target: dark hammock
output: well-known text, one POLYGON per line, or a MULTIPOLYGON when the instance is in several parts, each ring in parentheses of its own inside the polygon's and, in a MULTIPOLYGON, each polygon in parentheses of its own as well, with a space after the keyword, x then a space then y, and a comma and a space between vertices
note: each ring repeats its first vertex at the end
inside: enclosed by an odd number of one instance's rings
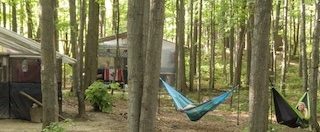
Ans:
MULTIPOLYGON (((295 108, 291 107, 281 94, 274 88, 270 89, 272 90, 273 97, 275 110, 277 122, 279 123, 287 126, 293 128, 299 127, 304 128, 308 127, 308 119, 303 118, 303 117, 302 113, 297 110, 297 105, 295 108)), ((307 92, 300 98, 299 102, 304 102, 308 111, 309 112, 310 112, 310 108, 308 94, 307 92)))
MULTIPOLYGON (((231 95, 234 88, 230 90, 221 94, 221 95, 211 99, 210 100, 198 105, 188 109, 181 111, 185 113, 191 121, 196 121, 200 119, 208 112, 214 110, 218 105, 222 103, 231 95)), ((174 102, 175 106, 177 110, 180 110, 191 104, 194 104, 191 100, 187 98, 177 91, 176 91, 174 87, 171 86, 167 83, 161 79, 160 79, 163 84, 165 89, 169 94, 172 98, 174 102)))

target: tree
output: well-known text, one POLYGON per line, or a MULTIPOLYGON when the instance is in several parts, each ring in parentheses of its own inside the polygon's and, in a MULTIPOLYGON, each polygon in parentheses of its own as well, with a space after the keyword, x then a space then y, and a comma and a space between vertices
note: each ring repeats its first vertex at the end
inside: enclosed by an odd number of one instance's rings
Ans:
POLYGON ((250 114, 250 119, 249 130, 253 132, 262 131, 267 131, 268 119, 268 68, 269 46, 269 38, 270 24, 270 20, 272 5, 272 0, 255 0, 254 23, 253 35, 252 52, 252 56, 250 78, 249 100, 250 114))
POLYGON ((201 44, 202 46, 202 10, 203 4, 202 0, 200 0, 199 3, 199 17, 198 36, 199 34, 198 39, 198 84, 197 88, 198 98, 199 103, 200 101, 200 92, 202 75, 201 74, 201 70, 202 60, 201 62, 202 55, 201 46, 202 48, 201 44))
POLYGON ((56 60, 54 40, 54 31, 55 27, 54 22, 54 14, 55 6, 54 1, 50 0, 40 0, 42 16, 41 14, 41 24, 42 22, 41 31, 41 65, 41 82, 42 92, 43 114, 43 123, 42 127, 45 128, 45 127, 50 125, 50 123, 58 121, 58 116, 57 118, 58 110, 57 85, 56 70, 56 60))
POLYGON ((159 82, 161 55, 161 50, 163 38, 164 13, 164 6, 165 0, 151 0, 150 9, 149 23, 148 40, 146 52, 145 68, 144 75, 143 93, 141 113, 140 122, 140 131, 145 132, 151 132, 155 131, 155 123, 157 107, 157 98, 158 92, 159 82))
POLYGON ((254 2, 255 1, 251 0, 248 2, 249 18, 247 22, 247 81, 246 83, 249 87, 250 82, 250 78, 251 64, 252 46, 253 29, 254 19, 254 12, 253 5, 254 7, 254 2))
MULTIPOLYGON (((72 47, 72 55, 76 60, 79 55, 79 47, 77 43, 78 26, 76 18, 76 4, 75 0, 69 0, 69 5, 70 23, 70 32, 71 38, 70 42, 72 47)), ((79 82, 81 81, 80 78, 80 72, 78 68, 79 63, 78 62, 72 65, 73 79, 73 92, 76 93, 80 88, 79 82)))
POLYGON ((194 37, 193 33, 194 35, 194 30, 197 30, 194 28, 193 15, 193 0, 190 0, 189 6, 190 12, 190 34, 189 32, 190 40, 190 58, 189 65, 190 63, 189 72, 189 91, 192 91, 193 90, 194 80, 195 69, 195 65, 194 60, 195 62, 194 51, 195 53, 194 48, 194 38, 192 37, 194 37))
POLYGON ((306 45, 306 27, 305 4, 305 0, 301 0, 301 18, 300 23, 301 21, 300 30, 300 53, 302 68, 301 67, 302 71, 303 87, 303 91, 307 91, 308 84, 308 77, 307 66, 307 62, 306 45))
MULTIPOLYGON (((82 77, 83 69, 83 48, 84 34, 84 30, 86 22, 86 0, 81 0, 80 3, 80 26, 78 40, 78 45, 79 45, 77 50, 79 50, 79 55, 78 53, 77 59, 78 65, 77 70, 80 74, 79 75, 79 79, 82 80, 83 80, 83 75, 82 77)), ((84 117, 85 115, 85 100, 84 96, 85 88, 83 84, 83 81, 79 81, 78 86, 79 84, 78 90, 77 88, 78 105, 78 109, 79 117, 84 117)))
POLYGON ((313 131, 320 131, 319 125, 317 121, 317 97, 318 81, 319 63, 319 49, 320 31, 320 1, 318 0, 316 2, 316 14, 315 25, 313 35, 312 54, 312 60, 310 84, 310 97, 311 103, 310 107, 311 117, 310 121, 313 131))
POLYGON ((84 84, 84 88, 87 88, 92 83, 96 80, 97 62, 97 55, 99 31, 99 3, 95 0, 89 0, 89 13, 88 17, 89 21, 88 22, 88 29, 86 41, 86 45, 85 52, 86 52, 85 57, 85 75, 84 80, 85 80, 84 84))
POLYGON ((6 17, 6 5, 3 1, 2 3, 2 8, 3 12, 2 10, 3 16, 3 26, 5 29, 7 24, 5 23, 7 22, 6 17))
POLYGON ((12 31, 17 32, 17 8, 16 10, 17 6, 16 0, 12 0, 11 2, 12 6, 12 31))
POLYGON ((283 54, 282 59, 281 76, 280 88, 281 92, 285 95, 286 83, 286 77, 288 66, 288 45, 289 47, 288 40, 288 26, 287 28, 288 20, 288 0, 285 0, 284 3, 284 20, 285 18, 284 23, 284 35, 283 39, 284 37, 283 50, 282 48, 283 52, 282 52, 283 54))
POLYGON ((216 36, 215 15, 214 10, 215 12, 215 2, 214 0, 211 4, 212 9, 210 13, 210 43, 211 47, 210 54, 211 52, 210 65, 209 73, 210 78, 209 83, 209 89, 213 90, 214 89, 215 77, 215 62, 216 64, 215 57, 216 53, 215 49, 216 41, 216 36))
POLYGON ((128 38, 127 40, 128 44, 128 80, 129 94, 128 123, 128 131, 135 132, 139 132, 141 105, 143 86, 143 74, 144 68, 140 65, 144 64, 144 59, 140 59, 143 57, 144 45, 143 41, 144 21, 143 22, 144 16, 140 14, 144 14, 144 3, 139 0, 128 0, 128 20, 127 24, 128 38))
POLYGON ((177 78, 177 87, 183 90, 186 88, 186 84, 185 67, 185 54, 184 50, 185 40, 185 15, 184 0, 177 0, 177 43, 178 47, 177 51, 178 55, 178 61, 177 78))

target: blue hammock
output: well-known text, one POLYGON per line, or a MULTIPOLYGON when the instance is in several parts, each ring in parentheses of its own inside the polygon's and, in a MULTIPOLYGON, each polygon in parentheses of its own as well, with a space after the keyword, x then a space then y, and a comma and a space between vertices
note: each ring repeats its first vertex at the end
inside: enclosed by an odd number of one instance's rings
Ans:
MULTIPOLYGON (((234 88, 218 96, 213 98, 208 101, 198 105, 193 108, 192 108, 184 110, 182 111, 187 114, 188 118, 192 121, 196 121, 200 119, 208 112, 214 110, 218 105, 222 103, 231 95, 234 88)), ((161 79, 162 84, 163 82, 164 87, 169 94, 172 98, 174 102, 175 106, 177 110, 181 110, 185 108, 187 106, 191 104, 194 104, 191 100, 183 96, 182 94, 175 90, 175 88, 171 86, 167 83, 161 79)))

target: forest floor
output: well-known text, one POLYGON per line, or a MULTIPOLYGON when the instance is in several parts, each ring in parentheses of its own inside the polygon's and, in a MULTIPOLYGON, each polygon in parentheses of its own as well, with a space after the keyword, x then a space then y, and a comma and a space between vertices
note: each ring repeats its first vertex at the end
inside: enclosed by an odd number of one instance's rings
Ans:
MULTIPOLYGON (((234 132, 247 131, 248 121, 248 114, 243 112, 240 115, 240 123, 241 124, 237 125, 237 111, 226 111, 218 108, 215 110, 208 113, 200 120, 196 122, 189 121, 185 115, 181 113, 176 111, 170 102, 170 100, 161 101, 161 106, 157 115, 157 131, 162 132, 172 132, 170 131, 179 132, 224 132, 234 132)), ((127 130, 127 110, 128 108, 126 99, 117 99, 114 104, 113 111, 110 113, 93 112, 89 104, 87 107, 87 119, 80 119, 76 118, 77 110, 76 102, 76 98, 70 97, 64 100, 63 104, 63 108, 64 116, 73 120, 69 123, 63 124, 63 127, 69 132, 93 132, 91 131, 100 132, 123 132, 127 130)), ((28 121, 8 119, 0 120, 0 132, 40 132, 42 123, 32 123, 28 121)), ((275 123, 269 124, 269 128, 274 127, 268 131, 288 131, 293 132, 304 131, 306 130, 300 129, 293 129, 286 127, 278 125, 275 123)), ((227 104, 221 104, 224 105, 229 105, 227 104)))

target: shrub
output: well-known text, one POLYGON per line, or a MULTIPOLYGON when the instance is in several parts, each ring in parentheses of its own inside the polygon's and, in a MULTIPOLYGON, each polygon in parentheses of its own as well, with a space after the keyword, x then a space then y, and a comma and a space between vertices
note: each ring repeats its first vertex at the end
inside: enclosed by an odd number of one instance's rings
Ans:
POLYGON ((72 125, 72 120, 70 119, 66 119, 65 121, 61 122, 54 122, 52 123, 48 126, 41 131, 43 132, 64 132, 66 131, 65 128, 67 125, 72 125))
POLYGON ((85 92, 86 98, 93 106, 95 111, 110 112, 112 109, 112 104, 113 100, 111 95, 107 92, 107 85, 102 82, 97 81, 88 87, 88 88, 85 92))

